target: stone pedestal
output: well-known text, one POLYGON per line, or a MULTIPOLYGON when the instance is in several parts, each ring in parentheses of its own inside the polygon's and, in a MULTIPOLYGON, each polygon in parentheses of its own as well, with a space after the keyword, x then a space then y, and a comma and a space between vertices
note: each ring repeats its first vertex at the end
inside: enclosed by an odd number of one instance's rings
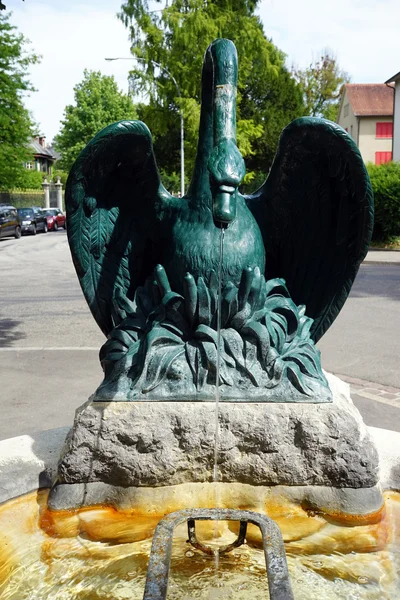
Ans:
MULTIPOLYGON (((350 399, 348 385, 333 376, 328 376, 334 399, 332 403, 314 404, 221 402, 219 408, 218 485, 223 489, 253 488, 263 496, 278 493, 290 501, 302 503, 310 508, 332 513, 367 514, 379 511, 382 505, 382 498, 378 482, 378 454, 358 411, 350 399)), ((137 501, 138 496, 147 497, 152 488, 159 496, 162 487, 164 500, 168 489, 175 498, 180 488, 193 484, 191 506, 196 506, 196 494, 204 495, 204 486, 213 482, 215 425, 215 407, 213 403, 165 402, 89 402, 77 410, 74 425, 67 438, 58 469, 58 481, 50 496, 50 508, 61 509, 103 503, 126 507, 137 501)))

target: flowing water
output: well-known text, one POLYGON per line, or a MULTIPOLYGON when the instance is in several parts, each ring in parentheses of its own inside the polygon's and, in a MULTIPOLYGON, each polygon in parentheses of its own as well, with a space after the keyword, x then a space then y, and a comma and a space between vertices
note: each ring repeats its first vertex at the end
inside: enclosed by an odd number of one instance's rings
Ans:
MULTIPOLYGON (((218 269, 218 285, 217 308, 217 356, 216 375, 215 398, 215 427, 214 450, 214 457, 213 480, 215 487, 215 507, 217 508, 221 506, 218 496, 218 486, 217 484, 219 480, 218 463, 219 441, 220 430, 219 421, 219 411, 220 391, 219 387, 220 383, 220 354, 221 332, 221 315, 222 293, 222 270, 223 260, 224 238, 224 227, 221 227, 220 232, 219 262, 218 269)), ((214 552, 215 574, 216 581, 218 580, 219 564, 219 553, 217 548, 214 552)), ((215 525, 215 539, 217 536, 217 525, 215 525)))

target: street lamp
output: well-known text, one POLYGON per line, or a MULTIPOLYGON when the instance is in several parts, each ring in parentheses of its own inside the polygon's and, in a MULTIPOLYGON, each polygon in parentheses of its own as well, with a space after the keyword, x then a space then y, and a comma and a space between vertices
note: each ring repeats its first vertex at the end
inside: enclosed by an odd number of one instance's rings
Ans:
MULTIPOLYGON (((182 98, 181 92, 176 80, 172 74, 165 67, 158 63, 152 60, 148 61, 137 57, 114 57, 112 58, 105 58, 106 61, 127 60, 136 60, 140 62, 149 62, 166 73, 170 77, 174 84, 176 88, 179 98, 182 98)), ((184 123, 182 107, 180 107, 180 137, 181 145, 180 149, 181 163, 181 196, 183 197, 185 192, 184 177, 184 123)))

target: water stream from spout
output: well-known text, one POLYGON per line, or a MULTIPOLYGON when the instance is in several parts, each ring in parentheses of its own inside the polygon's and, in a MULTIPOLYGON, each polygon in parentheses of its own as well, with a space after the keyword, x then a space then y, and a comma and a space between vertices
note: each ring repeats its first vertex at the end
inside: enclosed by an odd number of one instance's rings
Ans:
MULTIPOLYGON (((224 228, 222 225, 220 232, 219 265, 218 263, 218 284, 217 307, 217 351, 216 374, 215 397, 215 426, 214 449, 214 457, 213 478, 215 493, 215 508, 220 507, 218 492, 219 473, 218 468, 219 441, 220 433, 219 419, 220 383, 220 361, 221 357, 220 353, 221 333, 221 315, 222 293, 222 268, 223 260, 224 238, 224 228)), ((219 553, 216 549, 214 554, 215 566, 215 573, 216 579, 218 579, 219 561, 219 553)), ((217 538, 218 530, 217 524, 214 528, 214 538, 217 538)))

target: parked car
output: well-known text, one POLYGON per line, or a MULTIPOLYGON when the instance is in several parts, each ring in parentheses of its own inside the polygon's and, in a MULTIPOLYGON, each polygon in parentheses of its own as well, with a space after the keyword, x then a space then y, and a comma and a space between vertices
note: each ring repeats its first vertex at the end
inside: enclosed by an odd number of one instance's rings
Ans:
POLYGON ((57 209, 42 209, 41 213, 42 212, 47 218, 48 229, 51 230, 57 231, 60 226, 66 229, 66 216, 61 210, 57 209))
POLYGON ((4 204, 0 204, 0 238, 9 236, 13 236, 18 240, 21 236, 21 228, 19 222, 16 208, 12 206, 4 204))
POLYGON ((26 233, 30 233, 34 235, 38 232, 41 231, 45 233, 48 231, 47 219, 45 215, 41 213, 42 209, 39 207, 30 207, 28 208, 22 208, 18 209, 18 216, 22 234, 26 233))

